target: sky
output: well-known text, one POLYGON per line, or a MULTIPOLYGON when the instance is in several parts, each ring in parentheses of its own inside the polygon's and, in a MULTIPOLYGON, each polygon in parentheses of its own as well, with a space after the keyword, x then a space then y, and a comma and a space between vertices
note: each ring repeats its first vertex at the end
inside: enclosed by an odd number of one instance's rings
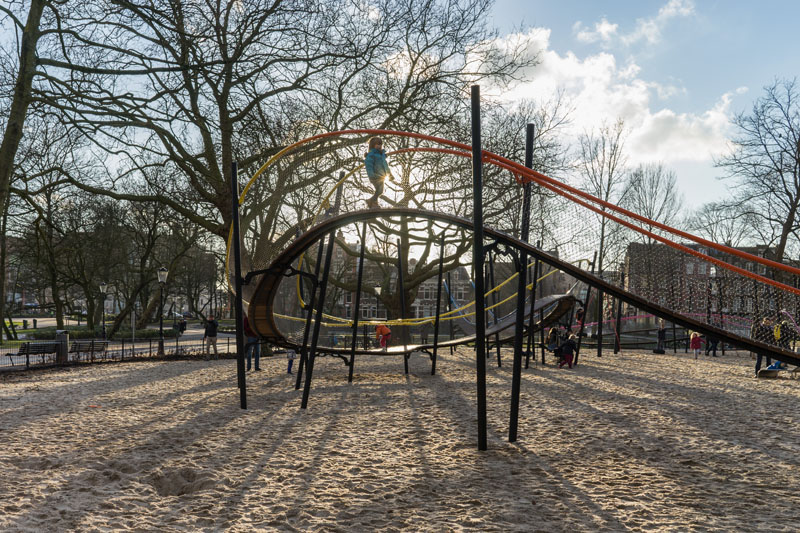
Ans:
POLYGON ((496 0, 489 25, 499 30, 502 39, 511 39, 520 32, 531 38, 531 51, 538 52, 542 63, 524 73, 524 82, 499 96, 510 101, 522 98, 544 101, 563 89, 574 109, 567 135, 572 137, 623 117, 629 132, 625 147, 629 163, 660 162, 675 172, 686 206, 692 208, 726 197, 730 182, 719 180, 722 172, 714 167, 713 160, 729 150, 728 140, 735 132, 730 121, 736 113, 747 112, 775 79, 794 79, 800 72, 800 31, 796 28, 800 15, 800 2, 789 0, 637 0, 619 1, 563 0, 496 0))

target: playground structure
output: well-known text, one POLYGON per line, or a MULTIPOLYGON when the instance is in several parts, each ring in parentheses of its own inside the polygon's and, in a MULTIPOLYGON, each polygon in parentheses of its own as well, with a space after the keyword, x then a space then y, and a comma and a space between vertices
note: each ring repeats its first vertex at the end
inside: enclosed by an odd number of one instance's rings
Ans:
MULTIPOLYGON (((315 358, 325 353, 341 357, 349 366, 351 380, 355 355, 382 355, 379 349, 357 348, 358 324, 370 326, 387 321, 393 329, 393 348, 385 354, 403 354, 407 373, 410 353, 428 350, 435 373, 436 349, 458 343, 474 343, 476 351, 479 449, 485 449, 485 367, 487 342, 514 341, 514 370, 509 440, 515 440, 523 341, 548 324, 568 315, 577 301, 596 318, 596 334, 602 339, 602 323, 612 313, 619 324, 623 304, 737 347, 798 366, 800 360, 786 341, 798 334, 794 320, 800 308, 800 270, 690 235, 596 198, 531 168, 535 132, 529 126, 525 166, 481 149, 478 92, 473 88, 473 146, 417 133, 375 130, 353 130, 321 134, 289 145, 260 168, 239 195, 234 171, 233 201, 235 216, 229 244, 228 270, 232 288, 247 305, 250 327, 270 342, 299 350, 305 379, 302 407, 308 406, 315 358), (361 169, 367 138, 382 135, 397 185, 389 184, 380 202, 388 208, 366 211, 364 202, 372 191, 361 169), (443 274, 468 266, 476 296, 469 310, 442 310, 443 274), (506 258, 515 272, 507 281, 513 288, 512 314, 499 321, 498 282, 493 277, 494 262, 486 263, 486 256, 506 258), (474 317, 475 333, 441 342, 439 326, 444 321, 462 319, 466 313, 474 317), (432 281, 437 291, 435 311, 411 317, 409 311, 420 287, 432 281), (351 328, 353 339, 348 349, 320 343, 323 328, 351 328), (539 279, 545 268, 558 273, 574 293, 544 292, 539 279), (388 310, 388 321, 365 316, 361 304, 369 298, 388 310), (784 324, 783 338, 751 334, 761 324, 784 324), (614 234, 613 250, 607 245, 598 262, 599 240, 597 227, 602 221, 606 235, 614 234), (409 342, 415 329, 433 327, 433 343, 409 342), (614 276, 602 267, 602 256, 616 257, 614 276)), ((246 407, 244 371, 240 345, 239 378, 242 407, 246 407)))

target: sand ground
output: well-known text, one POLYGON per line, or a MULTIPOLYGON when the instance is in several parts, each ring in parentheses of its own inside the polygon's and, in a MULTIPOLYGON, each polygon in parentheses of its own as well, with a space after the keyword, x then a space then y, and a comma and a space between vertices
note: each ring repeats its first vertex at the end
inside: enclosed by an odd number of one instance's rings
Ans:
POLYGON ((642 353, 583 357, 579 368, 571 371, 536 365, 524 372, 518 442, 507 442, 511 369, 510 351, 504 353, 504 367, 488 366, 489 451, 477 452, 474 354, 464 348, 457 355, 443 354, 432 377, 428 357, 413 355, 407 377, 400 358, 363 358, 357 361, 355 383, 348 385, 346 369, 339 359, 318 359, 309 409, 304 412, 282 358, 262 359, 262 372, 249 373, 249 410, 239 409, 234 361, 131 362, 0 376, 0 531, 759 531, 800 531, 800 438, 800 379, 755 380, 747 353, 695 360, 685 354, 658 356, 642 353))

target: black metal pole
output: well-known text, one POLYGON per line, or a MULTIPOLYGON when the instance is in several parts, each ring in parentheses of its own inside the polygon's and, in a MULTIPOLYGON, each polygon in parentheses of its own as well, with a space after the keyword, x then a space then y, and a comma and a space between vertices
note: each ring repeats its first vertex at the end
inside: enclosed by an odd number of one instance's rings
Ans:
POLYGON ((471 90, 472 153, 473 179, 473 220, 474 224, 473 257, 474 279, 475 284, 476 362, 477 410, 478 450, 487 450, 486 376, 485 345, 485 316, 483 272, 484 270, 482 192, 482 159, 481 136, 480 90, 478 85, 472 85, 471 90))
POLYGON ((159 310, 159 333, 158 356, 165 356, 164 346, 163 323, 163 283, 160 283, 159 310))
MULTIPOLYGON (((672 326, 672 333, 673 353, 676 354, 677 352, 676 326, 675 322, 671 322, 672 326)), ((671 284, 670 287, 671 299, 674 305, 675 300, 674 293, 674 284, 671 284)))
POLYGON ((359 255, 357 283, 356 295, 354 305, 353 319, 352 338, 349 368, 348 382, 352 382, 354 369, 354 359, 357 342, 358 330, 358 321, 360 309, 360 301, 362 289, 363 271, 363 267, 366 245, 366 220, 362 224, 362 234, 361 247, 359 255))
MULTIPOLYGON (((620 347, 621 339, 621 322, 622 300, 617 297, 616 326, 614 352, 616 354, 620 352, 621 346, 620 347)), ((621 287, 624 291, 624 274, 621 270, 620 273, 621 287)))
POLYGON ((541 360, 542 365, 546 364, 545 363, 545 343, 544 320, 543 309, 539 309, 539 320, 540 326, 539 330, 540 334, 541 360))
MULTIPOLYGON (((494 291, 495 287, 494 264, 495 255, 490 252, 489 255, 489 271, 490 283, 492 288, 493 324, 497 325, 498 321, 497 316, 498 310, 496 306, 497 300, 497 292, 494 291)), ((495 334, 495 340, 497 356, 497 363, 498 367, 501 367, 501 352, 499 332, 495 334)))
POLYGON ((326 290, 330 269, 335 236, 335 232, 331 231, 328 236, 328 242, 325 254, 325 260, 322 278, 319 284, 319 302, 317 308, 317 314, 312 337, 310 350, 306 368, 306 373, 301 408, 307 408, 313 371, 316 350, 323 318, 323 314, 326 290))
MULTIPOLYGON (((531 298, 528 331, 528 350, 526 356, 525 369, 529 368, 529 361, 532 355, 535 362, 535 345, 533 340, 535 335, 535 311, 536 293, 538 282, 540 267, 540 262, 537 256, 534 262, 531 284, 531 287, 530 300, 531 298)), ((537 241, 537 248, 541 246, 541 241, 537 241)))
MULTIPOLYGON (((598 289, 598 319, 597 342, 597 357, 602 357, 603 329, 604 307, 604 295, 602 290, 598 289)), ((602 272, 599 272, 599 273, 602 278, 602 272)))
MULTIPOLYGON (((724 277, 720 277, 722 278, 717 278, 718 302, 719 324, 720 329, 725 329, 725 316, 723 310, 723 283, 724 277)), ((720 340, 721 350, 722 355, 725 356, 725 343, 720 340)), ((797 316, 797 311, 794 315, 797 316)), ((796 297, 794 301, 797 301, 796 297)), ((793 351, 794 349, 794 343, 793 345, 793 351)))
POLYGON ((434 326, 434 340, 431 371, 431 375, 435 375, 437 355, 440 321, 441 299, 443 275, 443 261, 445 253, 445 235, 443 231, 440 237, 440 255, 437 282, 437 295, 436 310, 434 326))
POLYGON ((241 264, 240 228, 239 223, 239 191, 237 161, 233 161, 231 169, 232 233, 234 268, 233 273, 235 297, 236 344, 237 350, 237 371, 240 393, 240 405, 241 409, 247 409, 246 380, 244 355, 243 310, 241 264))
MULTIPOLYGON (((454 338, 454 318, 452 314, 453 308, 454 310, 453 304, 454 298, 455 300, 453 286, 451 280, 451 272, 448 272, 447 275, 448 299, 448 311, 451 313, 448 315, 449 335, 449 339, 451 342, 454 338)), ((451 343, 450 348, 450 353, 452 356, 454 352, 454 348, 451 343)))
MULTIPOLYGON (((404 286, 404 278, 403 274, 404 268, 401 240, 398 240, 398 284, 397 288, 400 299, 400 319, 402 320, 406 315, 406 310, 404 286)), ((400 326, 403 328, 401 331, 405 350, 403 354, 404 364, 404 373, 409 374, 408 362, 409 356, 407 352, 407 346, 408 342, 407 335, 407 326, 400 326)))
MULTIPOLYGON (((526 364, 525 368, 528 368, 528 361, 532 347, 533 339, 533 335, 529 328, 526 337, 526 364)), ((533 270, 530 266, 526 266, 526 270, 528 279, 533 280, 534 276, 533 270)), ((535 300, 533 297, 533 291, 530 298, 530 308, 529 315, 534 312, 534 304, 535 300)), ((531 285, 533 282, 531 280, 531 285)))
MULTIPOLYGON (((588 312, 588 307, 592 286, 587 284, 587 290, 582 309, 583 309, 583 317, 580 325, 577 345, 573 365, 577 365, 582 342, 583 335, 588 312)), ((592 274, 594 274, 595 264, 597 257, 597 252, 595 251, 590 268, 592 274)))
POLYGON ((295 390, 299 390, 304 371, 308 358, 308 343, 310 335, 314 309, 316 292, 319 287, 319 272, 321 267, 324 242, 320 241, 318 248, 317 259, 314 271, 314 279, 316 283, 312 284, 308 302, 306 309, 306 322, 304 328, 303 344, 302 345, 295 386, 295 390))
MULTIPOLYGON (((527 263, 527 254, 521 250, 517 266, 518 277, 516 318, 514 344, 509 431, 508 442, 515 442, 517 438, 519 405, 521 382, 523 337, 523 333, 525 317, 525 306, 527 263)), ((530 205, 530 182, 525 182, 523 192, 523 201, 521 223, 520 240, 527 242, 529 237, 530 205)), ((526 127, 525 162, 526 168, 532 168, 533 144, 535 129, 534 124, 528 123, 526 127)), ((533 298, 531 298, 530 313, 533 314, 533 298)))

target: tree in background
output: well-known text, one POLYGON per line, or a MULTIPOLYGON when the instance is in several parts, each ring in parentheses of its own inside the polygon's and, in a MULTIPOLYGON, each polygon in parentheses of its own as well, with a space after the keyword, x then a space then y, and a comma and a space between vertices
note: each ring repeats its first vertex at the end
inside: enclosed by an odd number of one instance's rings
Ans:
POLYGON ((715 163, 725 172, 725 177, 732 185, 735 202, 743 207, 741 216, 750 217, 757 222, 756 227, 761 229, 764 244, 774 250, 773 260, 783 261, 791 247, 798 245, 798 209, 800 205, 800 105, 798 88, 796 80, 782 80, 765 87, 763 96, 756 101, 749 112, 738 114, 733 121, 737 131, 732 141, 731 151, 715 163))
POLYGON ((759 238, 758 221, 746 206, 737 203, 721 202, 712 202, 703 205, 688 219, 687 225, 696 235, 727 246, 738 247, 749 244, 765 242, 759 238))
MULTIPOLYGON (((628 173, 624 186, 626 192, 622 202, 622 206, 653 221, 675 227, 682 221, 683 201, 677 185, 675 172, 665 168, 662 163, 648 163, 639 165, 628 173)), ((659 250, 665 246, 649 236, 633 231, 624 233, 634 238, 628 240, 641 241, 645 247, 644 253, 640 252, 639 264, 636 273, 645 279, 636 280, 636 285, 646 290, 649 297, 656 299, 663 286, 663 275, 674 276, 674 268, 667 267, 668 262, 659 250)), ((660 233, 653 224, 643 224, 642 228, 651 232, 660 233)))
MULTIPOLYGON (((604 123, 598 129, 580 135, 576 167, 583 190, 606 202, 620 204, 625 198, 626 191, 624 187, 627 169, 626 167, 627 159, 624 153, 624 145, 626 137, 626 131, 623 119, 619 119, 612 125, 604 123)), ((610 223, 608 219, 598 214, 596 227, 598 247, 596 271, 602 273, 605 265, 616 263, 621 252, 616 245, 618 234, 618 225, 610 223)), ((606 211, 607 207, 601 206, 601 211, 606 211)))

